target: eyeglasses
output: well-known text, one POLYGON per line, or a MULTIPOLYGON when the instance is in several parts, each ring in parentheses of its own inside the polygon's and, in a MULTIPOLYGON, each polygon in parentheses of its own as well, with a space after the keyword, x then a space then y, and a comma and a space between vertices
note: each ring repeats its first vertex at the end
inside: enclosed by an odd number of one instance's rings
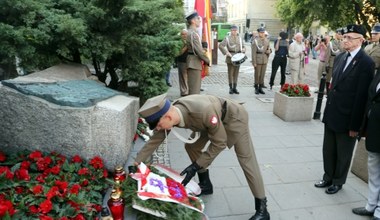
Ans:
POLYGON ((346 35, 342 37, 344 38, 342 39, 349 41, 356 40, 354 39, 359 39, 362 37, 353 37, 346 35))

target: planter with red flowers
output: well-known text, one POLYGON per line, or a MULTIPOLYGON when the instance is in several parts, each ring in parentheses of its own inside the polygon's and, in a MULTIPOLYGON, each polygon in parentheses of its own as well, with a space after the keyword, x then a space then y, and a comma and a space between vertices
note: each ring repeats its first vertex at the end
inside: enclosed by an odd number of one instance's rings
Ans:
POLYGON ((298 84, 292 85, 288 84, 284 84, 280 91, 275 93, 273 109, 273 113, 283 120, 286 121, 307 121, 312 119, 312 113, 313 109, 314 99, 311 95, 309 90, 309 86, 305 84, 298 84))
POLYGON ((95 157, 87 161, 76 155, 71 159, 57 153, 45 153, 38 151, 31 152, 25 151, 16 154, 8 155, 0 152, 0 219, 18 219, 65 220, 74 219, 72 220, 98 219, 98 213, 100 212, 103 199, 103 195, 111 182, 107 179, 108 173, 104 167, 101 157, 95 157))

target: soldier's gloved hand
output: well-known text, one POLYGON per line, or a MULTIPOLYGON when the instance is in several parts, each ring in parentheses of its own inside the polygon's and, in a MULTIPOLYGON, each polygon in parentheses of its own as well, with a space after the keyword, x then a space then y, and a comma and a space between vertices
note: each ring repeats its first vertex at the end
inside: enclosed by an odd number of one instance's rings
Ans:
POLYGON ((192 163, 192 164, 183 170, 180 174, 182 176, 186 174, 186 176, 183 180, 181 184, 185 186, 187 185, 190 180, 191 180, 193 176, 194 177, 197 171, 201 169, 201 167, 195 162, 192 163))

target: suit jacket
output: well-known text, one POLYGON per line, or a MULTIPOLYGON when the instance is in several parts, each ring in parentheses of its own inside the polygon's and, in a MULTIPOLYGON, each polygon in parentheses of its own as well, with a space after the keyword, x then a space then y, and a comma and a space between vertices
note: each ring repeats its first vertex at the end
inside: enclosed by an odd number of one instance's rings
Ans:
POLYGON ((186 62, 187 64, 187 68, 193 69, 202 70, 202 66, 201 61, 202 59, 207 65, 211 62, 210 61, 206 54, 204 53, 204 49, 202 48, 201 39, 199 35, 196 30, 197 29, 191 28, 188 31, 187 39, 186 42, 187 42, 188 54, 186 62))
MULTIPOLYGON (((184 128, 190 129, 194 132, 200 132, 207 136, 211 143, 210 144, 207 149, 196 162, 200 167, 207 168, 219 153, 227 147, 232 147, 246 131, 249 132, 248 121, 248 114, 244 107, 238 103, 232 100, 209 95, 191 95, 189 96, 183 97, 173 102, 173 105, 177 107, 181 112, 184 120, 184 128), (222 106, 224 102, 227 102, 226 107, 226 112, 223 122, 222 119, 222 106)), ((157 147, 162 143, 165 138, 165 130, 161 130, 154 133, 150 140, 147 142, 137 155, 135 161, 138 162, 144 161, 149 158, 157 147)))
POLYGON ((346 53, 342 53, 337 56, 334 62, 333 71, 333 77, 330 91, 327 99, 324 113, 323 122, 331 129, 336 132, 359 131, 365 111, 365 107, 368 95, 368 88, 373 78, 373 74, 375 65, 372 59, 371 59, 361 48, 343 72, 342 70, 345 64, 345 59, 346 53))
POLYGON ((368 95, 367 112, 366 110, 365 125, 364 129, 366 132, 366 148, 368 151, 380 153, 380 90, 376 92, 376 88, 380 81, 380 74, 378 70, 376 75, 371 84, 369 88, 368 95))

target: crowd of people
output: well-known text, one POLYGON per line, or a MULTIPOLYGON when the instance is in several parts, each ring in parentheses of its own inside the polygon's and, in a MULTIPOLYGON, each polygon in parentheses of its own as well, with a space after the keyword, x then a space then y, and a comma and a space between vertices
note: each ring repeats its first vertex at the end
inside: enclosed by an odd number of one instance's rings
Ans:
MULTIPOLYGON (((318 83, 324 72, 326 76, 327 99, 323 117, 324 131, 322 147, 324 175, 320 181, 313 185, 318 188, 326 188, 326 194, 335 194, 341 190, 346 181, 355 145, 361 137, 366 136, 366 146, 369 153, 368 161, 369 179, 369 194, 366 206, 353 209, 354 214, 372 216, 373 220, 380 220, 380 78, 380 74, 376 74, 380 65, 380 24, 375 24, 371 32, 371 43, 364 48, 366 32, 361 25, 353 24, 336 30, 333 40, 328 34, 316 39, 306 38, 300 33, 296 33, 291 40, 286 32, 281 31, 273 44, 274 52, 271 75, 269 85, 272 90, 278 68, 281 68, 280 86, 285 84, 286 67, 289 66, 292 84, 303 83, 310 55, 319 61, 317 79, 318 83)), ((208 168, 222 150, 233 147, 255 200, 255 213, 250 219, 270 220, 270 216, 267 207, 267 199, 261 174, 258 164, 249 130, 248 113, 242 105, 232 99, 200 94, 202 64, 211 65, 202 45, 202 40, 196 30, 200 24, 200 16, 195 12, 186 17, 189 28, 181 31, 183 46, 177 58, 180 93, 182 97, 171 103, 165 94, 151 98, 140 108, 139 113, 149 124, 150 128, 155 130, 154 134, 137 155, 135 159, 135 165, 148 159, 167 136, 173 127, 192 129, 191 139, 185 142, 185 148, 191 161, 190 165, 180 173, 185 176, 181 184, 186 185, 197 173, 202 195, 213 194, 213 188, 208 168)), ((251 43, 251 58, 254 69, 254 88, 257 95, 264 94, 264 78, 269 56, 272 51, 265 29, 260 27, 251 43)), ((231 34, 220 43, 218 48, 226 58, 228 77, 229 94, 239 94, 237 87, 239 72, 239 64, 234 62, 233 57, 246 51, 241 39, 237 33, 237 26, 231 25, 231 34)))

